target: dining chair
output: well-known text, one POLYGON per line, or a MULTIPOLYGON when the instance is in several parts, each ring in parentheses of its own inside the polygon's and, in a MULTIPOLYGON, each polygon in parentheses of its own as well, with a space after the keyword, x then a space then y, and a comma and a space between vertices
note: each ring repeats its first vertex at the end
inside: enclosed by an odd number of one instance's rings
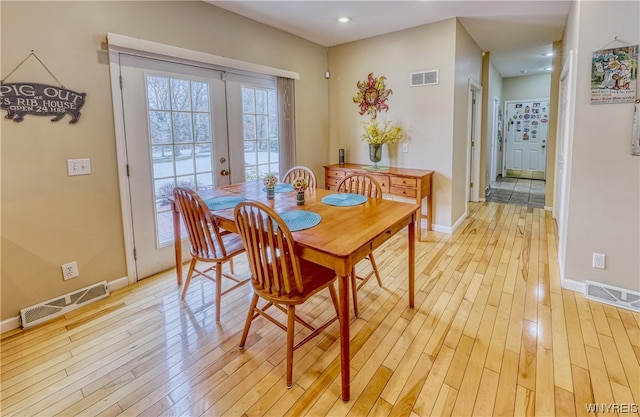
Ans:
POLYGON ((285 173, 282 179, 282 183, 292 183, 296 178, 301 177, 305 178, 307 180, 309 188, 315 188, 317 183, 316 177, 312 170, 304 166, 294 166, 285 173))
MULTIPOLYGON (((336 187, 336 192, 341 192, 359 194, 371 198, 378 199, 382 199, 382 189, 376 179, 368 175, 360 173, 353 173, 346 176, 339 181, 336 187)), ((382 283, 373 252, 370 252, 366 257, 370 262, 373 270, 364 277, 357 277, 355 270, 355 266, 352 270, 351 277, 352 294, 354 309, 354 314, 358 316, 358 309, 357 290, 361 288, 369 279, 374 274, 379 284, 382 288, 382 283), (359 285, 356 285, 358 279, 361 281, 359 285)))
POLYGON ((287 225, 274 210, 262 203, 254 201, 244 201, 236 206, 234 214, 235 222, 244 243, 252 276, 251 281, 254 293, 239 346, 243 350, 253 319, 263 316, 286 332, 286 383, 288 388, 292 387, 293 356, 294 351, 315 337, 338 318, 338 299, 334 284, 337 276, 334 270, 300 258, 298 254, 299 249, 287 225), (315 328, 302 318, 296 314, 296 306, 302 305, 314 295, 324 289, 328 289, 336 315, 321 325, 315 328), (294 345, 295 325, 296 321, 311 331, 306 337, 294 345), (280 321, 266 311, 272 306, 287 314, 286 324, 280 321), (261 297, 265 303, 263 307, 257 307, 261 297))
POLYGON ((190 251, 192 257, 187 276, 182 290, 181 299, 185 298, 190 283, 193 277, 201 276, 215 282, 216 289, 215 308, 216 320, 220 321, 221 297, 231 291, 240 287, 248 282, 250 278, 238 279, 234 274, 233 257, 246 251, 238 234, 228 232, 220 230, 217 219, 212 215, 210 209, 198 194, 192 190, 177 186, 173 191, 174 198, 187 232, 191 247, 190 251), (223 284, 222 280, 223 276, 234 282, 232 286, 222 291, 223 284), (197 269, 198 261, 215 264, 213 266, 202 269, 197 269), (229 262, 230 273, 223 272, 223 264, 229 262), (215 277, 208 275, 215 269, 215 277))

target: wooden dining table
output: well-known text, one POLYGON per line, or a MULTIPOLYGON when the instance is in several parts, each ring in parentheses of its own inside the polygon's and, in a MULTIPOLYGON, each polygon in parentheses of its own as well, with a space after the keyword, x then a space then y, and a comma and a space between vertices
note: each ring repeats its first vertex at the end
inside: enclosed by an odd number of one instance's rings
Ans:
MULTIPOLYGON (((313 188, 305 190, 305 205, 297 205, 295 192, 276 192, 273 200, 268 199, 263 183, 256 181, 251 181, 198 192, 205 201, 215 197, 240 196, 267 204, 279 213, 291 210, 307 210, 321 215, 320 223, 310 228, 292 232, 294 238, 300 250, 299 257, 335 270, 338 278, 342 397, 343 401, 350 400, 350 336, 349 332, 350 312, 349 304, 350 284, 349 274, 356 264, 402 229, 407 228, 408 302, 410 307, 414 307, 415 251, 415 225, 419 215, 420 205, 381 199, 368 199, 364 203, 352 206, 336 206, 323 203, 321 198, 337 192, 318 188, 313 188)), ((182 284, 182 269, 180 217, 176 206, 172 203, 176 264, 178 284, 182 284)), ((220 227, 231 232, 237 232, 234 217, 234 207, 211 211, 219 221, 220 227)))

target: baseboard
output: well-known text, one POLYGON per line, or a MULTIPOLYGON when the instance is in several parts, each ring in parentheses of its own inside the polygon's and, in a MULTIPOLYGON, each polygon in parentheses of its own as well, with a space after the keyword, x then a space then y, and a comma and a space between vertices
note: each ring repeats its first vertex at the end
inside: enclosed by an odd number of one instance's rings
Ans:
POLYGON ((0 322, 0 333, 3 333, 20 327, 21 326, 21 322, 20 315, 18 315, 18 316, 7 319, 0 322))
POLYGON ((432 227, 434 231, 450 234, 453 234, 461 225, 467 217, 467 212, 464 212, 462 216, 458 219, 452 227, 444 226, 433 224, 432 227))
POLYGON ((578 281, 567 279, 562 278, 560 282, 562 288, 570 290, 584 294, 586 286, 584 281, 578 281))
MULTIPOLYGON (((0 334, 21 327, 21 319, 19 314, 18 316, 7 319, 0 322, 0 334)), ((108 282, 109 290, 110 292, 118 289, 123 288, 129 285, 127 277, 124 277, 108 282)))
POLYGON ((121 288, 123 288, 129 285, 128 276, 127 278, 126 276, 121 278, 108 282, 109 290, 111 292, 121 288))

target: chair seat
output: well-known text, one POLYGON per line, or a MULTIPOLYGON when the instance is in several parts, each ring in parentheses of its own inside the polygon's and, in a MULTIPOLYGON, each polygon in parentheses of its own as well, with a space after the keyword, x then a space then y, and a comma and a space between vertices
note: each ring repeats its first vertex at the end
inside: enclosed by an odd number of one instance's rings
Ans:
MULTIPOLYGON (((304 289, 303 294, 291 295, 278 295, 276 290, 272 285, 271 292, 259 286, 256 281, 252 281, 254 289, 260 296, 274 303, 289 305, 296 305, 301 304, 312 295, 325 288, 334 281, 336 274, 334 270, 322 266, 303 259, 299 259, 301 277, 304 289)), ((291 288, 295 288, 295 283, 293 280, 293 271, 289 267, 289 284, 291 288)), ((273 282, 273 277, 270 272, 270 282, 273 282)))
POLYGON ((225 260, 245 251, 241 237, 238 234, 228 233, 226 234, 221 234, 221 239, 227 255, 226 257, 220 258, 218 257, 210 251, 208 251, 205 253, 194 253, 194 249, 192 245, 191 251, 191 255, 199 260, 210 261, 225 260))

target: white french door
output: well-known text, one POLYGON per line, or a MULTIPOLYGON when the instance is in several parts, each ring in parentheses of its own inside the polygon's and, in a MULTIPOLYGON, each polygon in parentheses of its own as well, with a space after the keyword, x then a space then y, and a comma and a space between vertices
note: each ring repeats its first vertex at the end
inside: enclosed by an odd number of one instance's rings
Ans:
MULTIPOLYGON (((130 213, 126 210, 125 221, 130 217, 130 231, 135 267, 128 267, 129 273, 138 280, 175 266, 174 239, 171 207, 168 198, 175 186, 185 186, 198 191, 262 177, 268 172, 278 173, 279 148, 278 125, 278 111, 274 77, 232 73, 201 66, 117 53, 118 69, 120 80, 120 94, 125 152, 119 152, 119 166, 125 159, 130 213)), ((188 244, 183 244, 183 259, 188 259, 188 244)))
MULTIPOLYGON (((132 225, 137 280, 174 266, 174 252, 171 208, 168 199, 175 186, 185 186, 197 190, 203 190, 229 184, 229 171, 235 169, 242 170, 242 161, 233 162, 229 159, 225 89, 221 71, 120 54, 120 72, 132 225)), ((184 258, 188 255, 188 245, 184 244, 184 258)))

